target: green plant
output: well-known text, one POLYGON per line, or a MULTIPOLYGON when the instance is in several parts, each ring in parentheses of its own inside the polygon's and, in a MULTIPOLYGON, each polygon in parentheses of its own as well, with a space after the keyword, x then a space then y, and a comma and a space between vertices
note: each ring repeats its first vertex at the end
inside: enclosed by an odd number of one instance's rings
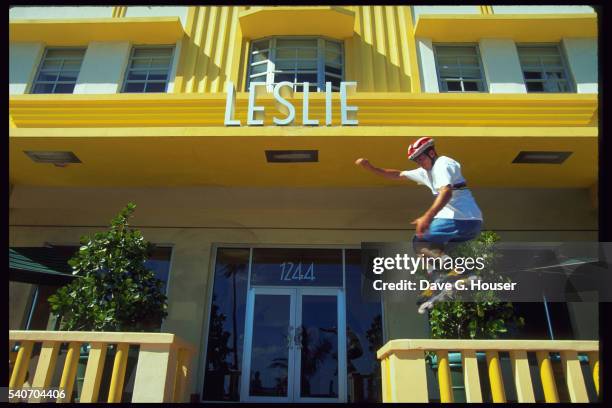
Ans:
POLYGON ((127 221, 137 207, 132 203, 128 203, 112 221, 108 231, 82 237, 80 250, 68 262, 77 278, 67 285, 59 289, 49 299, 52 312, 61 316, 61 330, 90 331, 151 331, 159 328, 163 319, 167 314, 167 299, 163 291, 163 282, 155 277, 154 273, 145 267, 145 262, 154 246, 144 239, 140 231, 130 228, 127 221))
MULTIPOLYGON (((515 315, 512 303, 508 302, 500 302, 493 291, 481 291, 474 295, 474 302, 461 301, 460 294, 454 300, 436 303, 431 312, 429 318, 432 338, 463 339, 497 338, 502 334, 507 332, 510 326, 519 327, 523 326, 524 318, 515 315)), ((494 245, 501 238, 491 230, 480 234, 476 239, 463 244, 455 248, 452 252, 452 257, 484 257, 484 268, 478 272, 479 278, 488 282, 506 282, 510 280, 495 273, 495 264, 496 254, 494 245)))

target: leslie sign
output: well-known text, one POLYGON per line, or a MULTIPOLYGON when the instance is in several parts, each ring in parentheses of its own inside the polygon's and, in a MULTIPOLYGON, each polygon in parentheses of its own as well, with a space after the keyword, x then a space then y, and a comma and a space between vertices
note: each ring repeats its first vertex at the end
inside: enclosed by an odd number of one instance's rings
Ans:
MULTIPOLYGON (((279 126, 285 126, 294 124, 296 114, 295 107, 286 97, 292 93, 294 84, 285 80, 273 86, 273 95, 279 106, 279 112, 280 117, 274 116, 273 123, 279 126)), ((268 89, 268 84, 257 82, 251 82, 249 88, 247 120, 247 126, 264 126, 263 119, 264 106, 258 106, 256 101, 257 87, 268 89)), ((348 106, 347 97, 347 87, 357 87, 357 82, 340 82, 340 108, 341 126, 358 126, 358 119, 349 119, 349 113, 356 118, 357 106, 348 106)), ((227 94, 224 126, 241 126, 240 120, 234 118, 235 110, 235 89, 232 82, 228 82, 226 89, 227 94)), ((303 94, 302 125, 309 126, 320 126, 319 120, 309 118, 309 82, 303 82, 303 94)), ((332 82, 325 82, 325 126, 332 126, 332 82)))

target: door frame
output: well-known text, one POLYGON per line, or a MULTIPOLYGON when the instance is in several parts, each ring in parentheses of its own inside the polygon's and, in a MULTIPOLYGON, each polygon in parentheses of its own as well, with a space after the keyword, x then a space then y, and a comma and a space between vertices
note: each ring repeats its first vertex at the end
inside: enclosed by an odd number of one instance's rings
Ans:
POLYGON ((346 402, 347 398, 346 325, 346 314, 344 289, 337 287, 308 287, 286 286, 278 287, 258 286, 248 288, 246 308, 245 324, 240 391, 240 402, 317 403, 331 403, 346 402), (301 299, 303 295, 336 296, 338 331, 338 373, 337 377, 338 385, 338 398, 300 398, 301 370, 301 353, 299 348, 290 347, 288 351, 288 384, 286 397, 262 396, 249 396, 250 376, 255 295, 290 295, 290 316, 289 321, 291 337, 295 335, 295 328, 301 326, 301 299))

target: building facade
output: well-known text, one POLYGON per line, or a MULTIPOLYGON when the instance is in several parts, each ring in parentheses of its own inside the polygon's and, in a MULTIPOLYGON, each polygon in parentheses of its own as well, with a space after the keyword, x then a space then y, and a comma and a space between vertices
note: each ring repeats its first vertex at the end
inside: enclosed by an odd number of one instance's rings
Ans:
MULTIPOLYGON (((361 242, 394 242, 412 239, 411 221, 430 205, 432 195, 415 185, 377 178, 353 165, 359 156, 385 168, 413 169, 405 154, 408 144, 420 136, 434 136, 439 153, 456 158, 484 214, 484 229, 497 232, 504 241, 597 241, 598 101, 597 13, 588 6, 489 6, 129 7, 14 7, 10 9, 9 111, 10 185, 10 247, 74 250, 81 236, 105 228, 112 216, 131 201, 138 205, 133 222, 159 249, 151 265, 167 284, 169 314, 160 330, 180 335, 199 349, 190 386, 193 398, 203 401, 380 401, 380 371, 375 351, 390 339, 427 337, 426 319, 411 312, 413 306, 364 296, 360 273, 361 242)), ((597 339, 597 306, 585 304, 546 305, 544 301, 533 308, 533 337, 597 339)), ((44 304, 54 284, 12 280, 10 329, 54 329, 44 304)))

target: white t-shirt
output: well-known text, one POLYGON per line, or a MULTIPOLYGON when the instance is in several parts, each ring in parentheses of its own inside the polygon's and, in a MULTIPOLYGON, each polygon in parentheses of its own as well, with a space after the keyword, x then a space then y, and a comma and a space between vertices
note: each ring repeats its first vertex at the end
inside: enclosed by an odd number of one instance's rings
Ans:
MULTIPOLYGON (((465 182, 465 180, 461 173, 461 166, 457 161, 445 156, 439 156, 434 163, 433 168, 428 171, 420 167, 413 170, 401 171, 400 176, 407 178, 430 188, 434 196, 438 196, 440 188, 449 185, 454 185, 465 182)), ((449 202, 436 214, 434 218, 439 218, 465 220, 482 220, 482 214, 469 189, 452 190, 452 196, 449 202)))

